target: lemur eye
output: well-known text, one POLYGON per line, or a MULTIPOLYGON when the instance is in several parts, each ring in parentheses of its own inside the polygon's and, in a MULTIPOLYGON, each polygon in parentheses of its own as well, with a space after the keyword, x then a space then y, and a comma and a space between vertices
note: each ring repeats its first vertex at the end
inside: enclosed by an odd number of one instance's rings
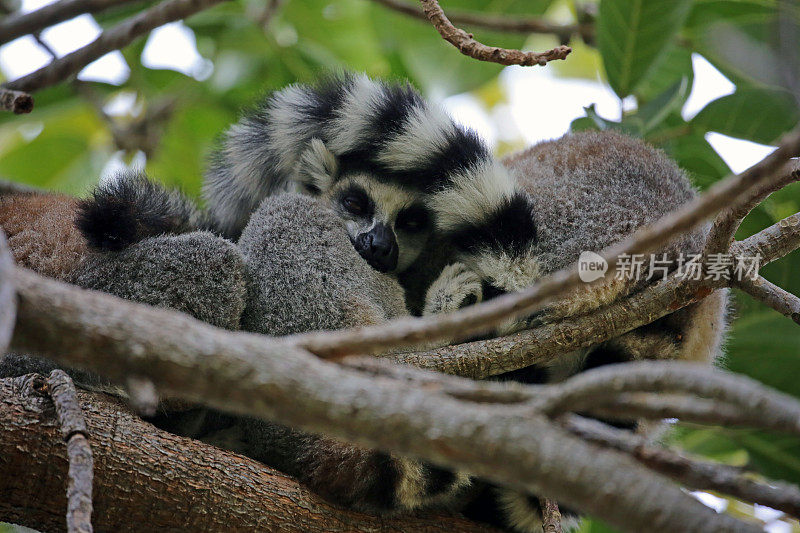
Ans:
POLYGON ((367 213, 368 208, 366 200, 361 196, 353 194, 349 194, 344 196, 341 200, 343 207, 350 213, 354 215, 361 216, 367 213))
POLYGON ((407 233, 418 233, 426 230, 430 224, 430 216, 427 210, 421 206, 412 206, 401 211, 398 215, 396 223, 396 228, 407 233))

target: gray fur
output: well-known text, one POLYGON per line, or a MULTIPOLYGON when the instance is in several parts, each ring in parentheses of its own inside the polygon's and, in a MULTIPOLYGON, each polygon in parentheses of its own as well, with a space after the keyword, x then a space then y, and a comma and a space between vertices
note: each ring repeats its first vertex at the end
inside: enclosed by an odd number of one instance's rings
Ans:
POLYGON ((246 274, 244 261, 239 251, 233 243, 207 232, 192 232, 180 235, 166 235, 148 238, 118 252, 98 252, 89 254, 73 274, 71 282, 82 287, 110 293, 123 298, 159 307, 170 307, 191 315, 198 319, 226 329, 239 329, 246 298, 246 274))
POLYGON ((273 335, 283 335, 313 330, 331 330, 382 322, 407 313, 401 288, 393 277, 375 271, 359 256, 350 243, 341 220, 329 209, 312 198, 288 194, 275 197, 265 202, 253 216, 239 240, 239 246, 249 270, 253 285, 242 321, 243 329, 273 335))

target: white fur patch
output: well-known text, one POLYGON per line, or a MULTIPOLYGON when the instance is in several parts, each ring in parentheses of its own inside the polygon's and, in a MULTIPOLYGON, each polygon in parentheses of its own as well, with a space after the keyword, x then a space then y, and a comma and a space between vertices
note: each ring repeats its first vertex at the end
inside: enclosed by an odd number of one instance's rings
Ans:
MULTIPOLYGON (((309 92, 308 88, 298 85, 292 85, 276 93, 273 98, 273 104, 268 112, 268 119, 271 125, 270 140, 275 154, 279 156, 279 169, 284 172, 289 172, 293 169, 299 155, 298 142, 311 137, 318 125, 310 121, 305 109, 316 104, 313 94, 309 92)), ((244 164, 234 159, 234 165, 244 164)))
POLYGON ((355 77, 352 85, 344 96, 341 106, 335 110, 334 117, 325 128, 329 141, 329 147, 334 153, 341 154, 354 149, 364 142, 366 134, 368 135, 372 120, 380 104, 386 97, 382 85, 370 79, 365 74, 360 74, 355 77))
POLYGON ((491 159, 486 161, 482 161, 473 167, 453 178, 451 186, 431 197, 430 204, 437 216, 437 226, 444 231, 452 230, 465 223, 475 224, 481 222, 499 206, 512 197, 516 190, 516 185, 512 177, 500 162, 491 159))
POLYGON ((410 510, 446 501, 472 482, 468 474, 456 472, 454 481, 448 490, 432 496, 426 494, 427 480, 424 467, 420 462, 410 459, 396 458, 400 480, 396 494, 397 499, 403 507, 410 510))
POLYGON ((541 271, 539 263, 533 251, 516 256, 511 256, 505 253, 500 253, 489 250, 470 257, 465 255, 462 259, 485 280, 489 281, 493 285, 508 292, 518 292, 534 284, 541 276, 541 271))
POLYGON ((470 295, 474 296, 477 304, 482 298, 482 285, 479 277, 462 263, 454 263, 444 268, 439 276, 431 285, 427 291, 423 313, 424 316, 451 312, 458 310, 461 303, 470 295))
POLYGON ((338 163, 336 158, 320 139, 313 138, 308 147, 301 155, 296 167, 296 175, 299 180, 304 183, 309 183, 315 186, 322 192, 326 191, 333 185, 333 181, 338 171, 338 163))
POLYGON ((452 119, 444 110, 437 106, 423 104, 423 107, 415 107, 408 115, 402 129, 396 134, 387 140, 377 155, 376 159, 391 169, 396 170, 406 170, 423 167, 431 156, 438 150, 445 148, 448 142, 448 134, 454 130, 455 125, 452 119))

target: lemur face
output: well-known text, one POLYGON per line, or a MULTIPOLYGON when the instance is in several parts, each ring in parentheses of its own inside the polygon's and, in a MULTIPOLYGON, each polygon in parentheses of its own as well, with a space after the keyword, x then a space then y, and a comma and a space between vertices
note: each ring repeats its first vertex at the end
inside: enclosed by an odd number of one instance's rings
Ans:
POLYGON ((314 138, 298 163, 296 172, 300 186, 299 192, 323 198, 342 219, 356 250, 372 267, 381 272, 402 272, 416 260, 434 229, 432 215, 422 201, 421 194, 392 184, 381 182, 377 177, 365 172, 339 174, 335 156, 327 150, 321 141, 314 138))
POLYGON ((341 178, 325 196, 329 199, 333 208, 343 220, 356 250, 372 267, 381 272, 403 272, 419 256, 433 228, 430 214, 417 195, 393 185, 381 183, 372 177, 360 174, 341 178))

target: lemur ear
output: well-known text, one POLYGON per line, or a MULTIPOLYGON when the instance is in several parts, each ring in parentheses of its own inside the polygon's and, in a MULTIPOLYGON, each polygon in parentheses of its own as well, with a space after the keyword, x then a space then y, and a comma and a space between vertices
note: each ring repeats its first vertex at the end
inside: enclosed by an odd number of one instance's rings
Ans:
POLYGON ((338 162, 336 157, 319 138, 313 138, 300 156, 296 168, 297 177, 305 192, 314 195, 318 194, 329 189, 332 185, 338 173, 338 162))

